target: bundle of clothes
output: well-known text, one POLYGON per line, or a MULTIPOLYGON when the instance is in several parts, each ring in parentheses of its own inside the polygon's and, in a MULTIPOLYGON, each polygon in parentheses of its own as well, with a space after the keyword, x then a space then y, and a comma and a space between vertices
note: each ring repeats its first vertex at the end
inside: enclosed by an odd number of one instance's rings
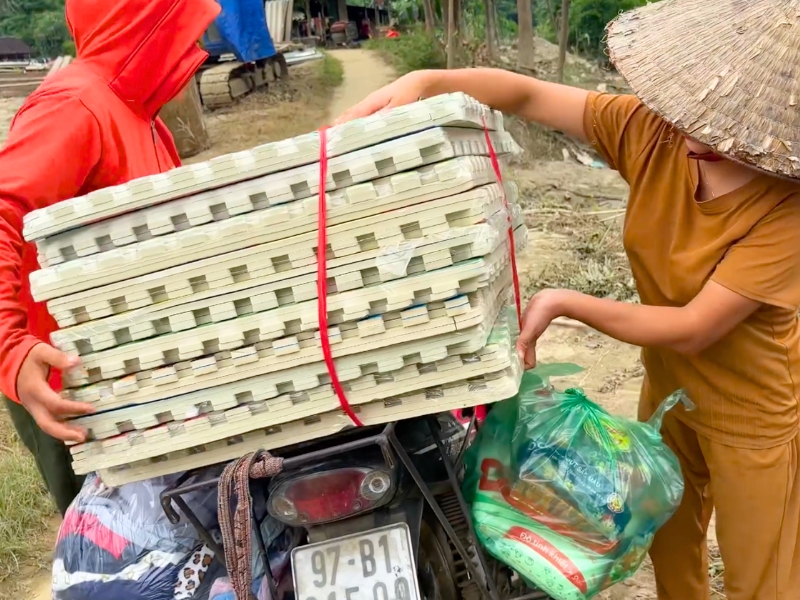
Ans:
MULTIPOLYGON (((158 478, 114 488, 106 486, 97 476, 90 476, 65 516, 59 531, 53 565, 52 598, 59 600, 234 600, 233 589, 227 575, 224 556, 217 556, 189 522, 171 523, 163 512, 160 500, 161 492, 173 485, 176 476, 158 478)), ((302 540, 303 531, 282 524, 264 513, 260 528, 267 549, 271 573, 281 583, 291 585, 290 560, 292 551, 302 540)), ((211 486, 201 491, 183 496, 202 524, 217 542, 221 541, 217 516, 217 486, 211 486)), ((271 600, 262 557, 255 544, 252 558, 253 594, 259 600, 271 600)), ((218 473, 207 473, 211 477, 218 473)))

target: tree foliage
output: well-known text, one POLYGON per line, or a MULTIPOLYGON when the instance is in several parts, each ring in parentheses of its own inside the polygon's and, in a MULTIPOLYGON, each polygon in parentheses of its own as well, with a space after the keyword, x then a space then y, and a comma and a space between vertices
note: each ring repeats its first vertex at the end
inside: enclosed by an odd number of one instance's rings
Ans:
MULTIPOLYGON (((486 30, 486 12, 484 0, 460 0, 462 34, 469 38, 482 38, 486 30)), ((500 39, 507 40, 514 38, 517 32, 516 17, 516 0, 495 0, 495 4, 498 18, 497 25, 497 32, 500 39)), ((412 25, 421 22, 424 14, 423 0, 391 0, 391 4, 393 15, 406 25, 412 25)), ((438 25, 443 25, 446 19, 447 0, 431 0, 438 25)))
MULTIPOLYGON (((649 0, 572 0, 569 17, 569 35, 568 44, 573 50, 585 55, 595 57, 602 57, 604 53, 605 26, 622 12, 645 5, 649 0)), ((559 0, 551 0, 537 3, 536 21, 538 25, 539 34, 555 43, 559 40, 555 25, 560 21, 559 0)))
MULTIPOLYGON (((573 51, 595 58, 603 58, 605 26, 621 12, 644 5, 649 0, 571 0, 568 47, 573 51)), ((562 0, 527 0, 533 8, 533 20, 538 34, 557 44, 562 0)), ((486 29, 486 13, 485 0, 460 0, 462 30, 461 34, 471 39, 483 39, 486 29)), ((518 18, 518 0, 494 0, 497 16, 497 28, 499 39, 508 41, 517 38, 518 18)), ((407 23, 421 22, 423 15, 423 0, 390 0, 394 14, 407 23)), ((439 26, 444 22, 447 0, 432 0, 439 26)))
MULTIPOLYGON (((0 35, 22 38, 42 56, 52 57, 62 54, 74 54, 74 48, 64 19, 64 0, 0 0, 0 35)), ((569 21, 569 45, 572 50, 588 55, 602 57, 605 25, 622 11, 643 5, 649 0, 572 0, 569 21)), ((460 0, 461 23, 468 30, 461 33, 473 39, 484 37, 486 29, 486 10, 484 0, 460 0)), ((558 42, 556 29, 560 0, 529 0, 534 8, 534 21, 539 35, 558 42)), ((509 41, 517 36, 517 0, 495 0, 498 38, 509 41)), ((423 0, 392 0, 391 4, 395 14, 409 21, 423 21, 423 0)), ((448 0, 431 0, 438 23, 443 23, 448 0)))
POLYGON ((583 44, 584 52, 601 55, 604 51, 605 26, 622 12, 645 5, 649 0, 572 0, 572 5, 570 13, 570 44, 580 49, 583 44))
POLYGON ((0 36, 6 36, 20 38, 30 45, 40 55, 46 57, 53 57, 67 53, 74 53, 74 46, 67 28, 64 13, 64 0, 0 0, 0 36))
POLYGON ((426 32, 422 26, 418 24, 407 28, 400 37, 395 39, 377 38, 367 42, 366 47, 376 51, 383 55, 394 67, 398 75, 403 75, 412 71, 424 69, 438 69, 446 67, 446 59, 443 47, 435 37, 426 32))

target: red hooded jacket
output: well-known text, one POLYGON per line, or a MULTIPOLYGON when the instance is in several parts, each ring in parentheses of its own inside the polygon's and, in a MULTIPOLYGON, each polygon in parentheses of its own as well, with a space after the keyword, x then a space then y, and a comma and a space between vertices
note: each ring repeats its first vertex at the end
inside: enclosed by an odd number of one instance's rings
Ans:
MULTIPOLYGON (((0 151, 0 391, 17 402, 17 375, 29 351, 40 341, 46 341, 57 326, 42 304, 32 302, 27 277, 38 268, 35 245, 25 243, 22 237, 23 216, 28 212, 102 188, 174 168, 180 163, 171 134, 157 115, 162 106, 182 91, 207 56, 196 43, 221 10, 215 0, 66 0, 66 17, 77 48, 77 58, 68 67, 53 74, 28 98, 12 122, 5 146, 0 151)), ((57 390, 60 383, 57 376, 50 381, 57 390)))

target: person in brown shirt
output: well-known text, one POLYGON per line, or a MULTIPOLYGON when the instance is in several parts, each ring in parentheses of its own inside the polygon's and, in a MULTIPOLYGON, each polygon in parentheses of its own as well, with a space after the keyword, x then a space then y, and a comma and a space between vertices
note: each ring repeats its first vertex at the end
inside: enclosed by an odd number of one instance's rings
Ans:
POLYGON ((594 93, 493 69, 422 71, 410 74, 373 94, 340 118, 340 122, 442 93, 462 91, 488 105, 589 141, 631 185, 624 226, 624 243, 642 304, 623 303, 566 290, 546 290, 535 295, 526 307, 518 348, 528 367, 535 364, 535 342, 556 316, 575 318, 619 340, 641 346, 645 375, 638 415, 646 420, 660 401, 680 387, 687 391, 697 410, 674 409, 664 421, 663 438, 680 459, 686 485, 682 504, 672 519, 659 531, 651 550, 660 600, 704 600, 710 597, 706 535, 713 509, 724 570, 727 600, 800 599, 800 432, 798 421, 800 365, 800 105, 800 0, 663 0, 619 16, 608 28, 609 56, 636 95, 594 93))

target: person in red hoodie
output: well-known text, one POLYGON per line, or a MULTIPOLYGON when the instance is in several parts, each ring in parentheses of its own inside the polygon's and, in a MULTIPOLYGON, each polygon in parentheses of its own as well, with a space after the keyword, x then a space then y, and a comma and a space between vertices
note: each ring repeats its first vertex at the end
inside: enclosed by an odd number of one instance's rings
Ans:
POLYGON ((49 77, 30 95, 12 121, 6 143, 0 152, 0 388, 21 440, 33 454, 47 486, 63 515, 82 484, 72 472, 70 455, 62 441, 83 441, 85 432, 65 422, 65 418, 92 412, 92 406, 60 398, 59 372, 78 363, 49 345, 49 334, 57 328, 43 304, 33 303, 27 278, 38 266, 35 245, 25 243, 22 236, 23 217, 28 213, 60 201, 177 167, 180 162, 171 134, 157 115, 161 108, 184 89, 208 55, 197 46, 202 34, 221 11, 215 0, 66 0, 66 17, 78 54, 70 65, 49 77))

